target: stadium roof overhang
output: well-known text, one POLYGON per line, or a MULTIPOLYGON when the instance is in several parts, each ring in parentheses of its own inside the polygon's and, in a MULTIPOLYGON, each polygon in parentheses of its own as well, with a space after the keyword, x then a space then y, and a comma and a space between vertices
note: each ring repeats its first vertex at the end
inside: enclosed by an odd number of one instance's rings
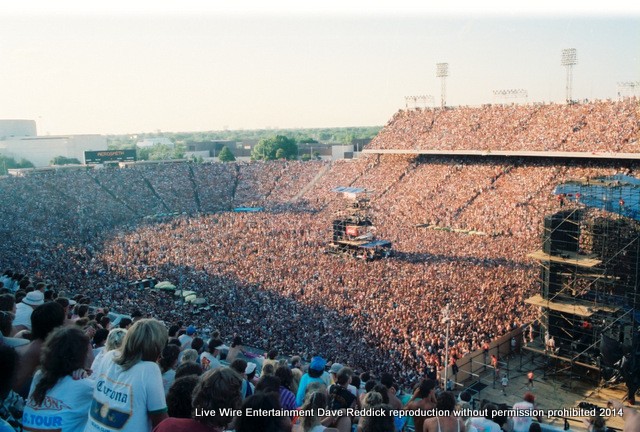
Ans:
POLYGON ((431 150, 409 149, 363 149, 362 154, 397 154, 420 155, 447 156, 476 156, 493 157, 497 156, 506 157, 521 157, 544 158, 569 158, 592 159, 640 160, 640 153, 628 153, 596 152, 571 152, 549 151, 520 151, 480 150, 431 150))

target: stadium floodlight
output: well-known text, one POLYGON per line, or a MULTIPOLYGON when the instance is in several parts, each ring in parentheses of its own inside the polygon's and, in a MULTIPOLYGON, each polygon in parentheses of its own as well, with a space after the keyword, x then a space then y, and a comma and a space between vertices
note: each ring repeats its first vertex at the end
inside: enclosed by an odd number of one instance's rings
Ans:
POLYGON ((626 97, 637 96, 640 89, 640 81, 631 82, 633 81, 629 81, 625 82, 617 82, 618 90, 618 97, 626 97))
POLYGON ((494 96, 501 97, 505 99, 505 104, 507 99, 513 99, 524 98, 525 100, 528 98, 528 94, 527 90, 523 89, 506 89, 502 90, 493 90, 494 96))
POLYGON ((405 96, 405 108, 415 108, 422 107, 433 106, 434 102, 434 97, 431 95, 420 95, 416 96, 405 96))
POLYGON ((448 63, 436 63, 436 77, 441 79, 441 107, 445 108, 446 102, 446 78, 448 75, 448 63))
POLYGON ((568 49, 563 49, 561 59, 561 65, 565 67, 567 72, 566 81, 566 102, 571 104, 572 100, 572 86, 573 66, 577 64, 577 50, 574 48, 570 48, 568 49))

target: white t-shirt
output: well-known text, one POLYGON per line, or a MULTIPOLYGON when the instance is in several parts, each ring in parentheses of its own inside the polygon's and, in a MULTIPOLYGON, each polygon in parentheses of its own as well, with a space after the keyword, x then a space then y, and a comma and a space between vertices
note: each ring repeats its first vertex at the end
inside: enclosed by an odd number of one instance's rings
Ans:
MULTIPOLYGON (((514 432, 528 432, 529 428, 532 423, 532 416, 526 416, 524 417, 513 417, 513 422, 514 432)), ((534 405, 531 403, 526 401, 522 401, 513 405, 513 410, 526 410, 531 411, 534 409, 534 405)))
POLYGON ((32 307, 21 302, 16 304, 16 313, 15 317, 13 321, 13 326, 15 327, 19 325, 25 326, 28 330, 32 331, 31 320, 31 315, 33 311, 32 307))
POLYGON ((501 432, 500 426, 496 423, 490 420, 483 417, 474 417, 469 419, 471 424, 476 427, 478 431, 491 432, 501 432))
POLYGON ((204 352, 200 354, 200 363, 202 367, 205 372, 209 370, 216 369, 222 366, 219 360, 209 352, 204 352))
POLYGON ((101 350, 95 357, 92 363, 91 367, 91 371, 93 371, 94 373, 93 377, 95 377, 95 371, 100 367, 103 361, 105 354, 109 351, 101 350))
POLYGON ((170 369, 163 374, 162 375, 163 387, 165 392, 165 396, 167 394, 170 388, 175 381, 175 373, 176 373, 175 369, 170 369))
POLYGON ((152 431, 152 426, 149 414, 161 413, 166 412, 167 408, 161 372, 156 362, 142 361, 125 371, 112 360, 120 351, 114 350, 104 354, 102 363, 94 373, 96 384, 93 394, 93 400, 85 432, 127 431, 136 432, 152 431))
POLYGON ((25 430, 79 432, 84 430, 88 417, 88 413, 91 405, 93 390, 95 382, 89 378, 74 380, 71 376, 67 376, 58 381, 54 387, 48 390, 42 405, 36 406, 31 397, 42 374, 39 370, 33 379, 29 394, 29 398, 26 402, 22 419, 25 430))
POLYGON ((178 339, 180 341, 181 345, 181 349, 183 352, 186 348, 187 349, 191 348, 191 342, 193 341, 193 337, 189 335, 185 334, 181 335, 178 339))

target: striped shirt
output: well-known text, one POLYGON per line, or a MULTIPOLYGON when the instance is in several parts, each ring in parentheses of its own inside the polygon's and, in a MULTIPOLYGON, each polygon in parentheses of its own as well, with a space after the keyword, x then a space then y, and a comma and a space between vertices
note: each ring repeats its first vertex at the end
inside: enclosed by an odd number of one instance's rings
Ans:
POLYGON ((292 392, 286 388, 281 385, 279 390, 280 398, 280 402, 283 409, 289 410, 293 410, 297 408, 296 400, 296 396, 292 392))

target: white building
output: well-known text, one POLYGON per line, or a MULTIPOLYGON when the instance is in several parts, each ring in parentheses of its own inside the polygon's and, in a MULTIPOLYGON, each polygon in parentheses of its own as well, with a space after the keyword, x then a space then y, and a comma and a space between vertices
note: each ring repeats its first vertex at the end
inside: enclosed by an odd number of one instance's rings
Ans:
POLYGON ((23 158, 29 160, 37 167, 49 166, 51 160, 57 156, 64 156, 70 158, 75 158, 84 164, 84 151, 93 150, 107 150, 107 141, 105 136, 99 135, 70 135, 63 136, 23 137, 0 141, 0 153, 13 158, 17 161, 23 158))
POLYGON ((0 154, 13 158, 17 161, 24 159, 31 161, 37 167, 48 166, 51 160, 57 156, 64 156, 70 158, 75 158, 84 164, 84 151, 91 150, 107 150, 107 140, 105 136, 95 134, 87 135, 45 136, 36 136, 36 123, 32 120, 0 120, 0 154))
POLYGON ((36 125, 35 120, 0 120, 0 141, 17 137, 33 136, 37 136, 36 125))

